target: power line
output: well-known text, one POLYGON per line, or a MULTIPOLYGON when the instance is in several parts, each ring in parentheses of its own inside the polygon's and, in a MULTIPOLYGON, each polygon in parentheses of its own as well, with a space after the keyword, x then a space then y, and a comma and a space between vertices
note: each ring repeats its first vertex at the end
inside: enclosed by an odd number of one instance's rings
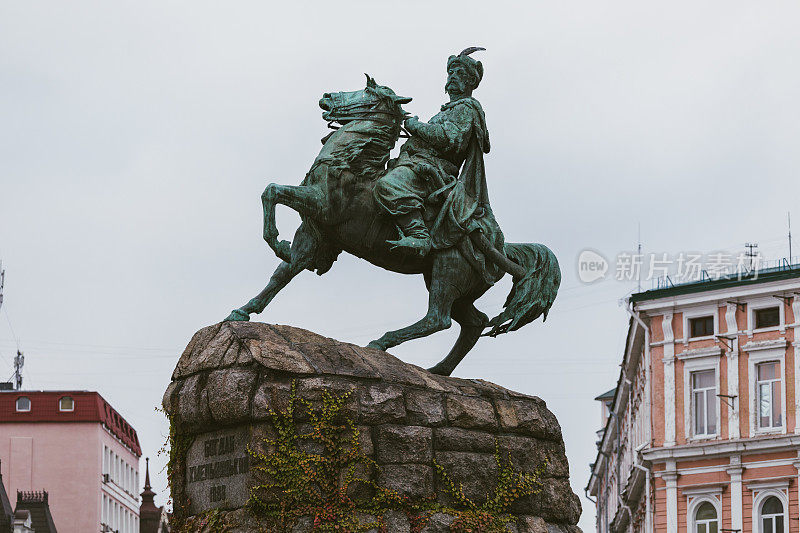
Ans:
POLYGON ((0 359, 2 359, 11 369, 12 365, 11 364, 2 352, 0 352, 0 359))

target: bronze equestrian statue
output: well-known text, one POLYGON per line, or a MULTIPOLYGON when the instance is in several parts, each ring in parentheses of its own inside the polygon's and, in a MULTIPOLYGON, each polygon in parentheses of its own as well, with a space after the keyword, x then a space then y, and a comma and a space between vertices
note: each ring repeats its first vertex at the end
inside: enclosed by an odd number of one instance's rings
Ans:
POLYGON ((328 271, 343 250, 385 269, 404 274, 423 274, 430 295, 427 314, 411 326, 388 332, 368 345, 382 350, 449 328, 454 319, 462 329, 450 353, 430 371, 448 376, 481 336, 512 332, 542 316, 545 320, 562 280, 556 257, 544 244, 506 243, 489 203, 483 157, 490 147, 484 111, 472 94, 483 77, 483 65, 469 55, 483 48, 472 47, 448 59, 445 90, 450 99, 427 124, 402 110, 412 99, 400 96, 368 76, 364 90, 324 94, 319 103, 326 121, 342 125, 322 140, 323 147, 300 186, 269 184, 262 195, 264 219, 263 237, 282 261, 266 286, 256 297, 230 314, 227 320, 249 320, 250 313, 260 313, 283 287, 305 268, 321 275, 328 271), (491 320, 474 306, 474 302, 506 273, 513 275, 513 287, 500 314, 491 320), (301 214, 302 222, 291 243, 279 240, 274 214, 277 203, 288 206, 301 214), (403 130, 410 134, 396 159, 388 158, 403 130))

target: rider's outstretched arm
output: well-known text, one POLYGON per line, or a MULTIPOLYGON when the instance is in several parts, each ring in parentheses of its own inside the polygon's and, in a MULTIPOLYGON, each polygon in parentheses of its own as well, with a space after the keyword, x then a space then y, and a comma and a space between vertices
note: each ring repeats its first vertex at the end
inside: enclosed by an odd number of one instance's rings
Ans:
POLYGON ((457 106, 449 119, 443 122, 434 124, 422 122, 412 118, 407 121, 405 127, 413 135, 418 136, 427 143, 442 151, 451 151, 460 152, 468 147, 473 120, 470 110, 464 106, 457 106))

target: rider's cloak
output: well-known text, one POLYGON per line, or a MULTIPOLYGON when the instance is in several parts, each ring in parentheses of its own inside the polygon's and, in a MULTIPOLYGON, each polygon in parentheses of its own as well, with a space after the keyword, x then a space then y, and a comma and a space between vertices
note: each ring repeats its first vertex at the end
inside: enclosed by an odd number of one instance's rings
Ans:
POLYGON ((483 157, 491 149, 484 111, 479 102, 470 96, 443 105, 440 111, 427 123, 410 123, 406 126, 413 136, 402 146, 398 158, 390 163, 388 173, 379 179, 374 191, 377 203, 391 216, 400 216, 421 209, 425 211, 425 220, 430 230, 433 248, 438 250, 456 247, 490 285, 503 274, 493 263, 487 263, 482 254, 474 249, 469 234, 479 230, 501 251, 503 246, 503 236, 493 216, 489 201, 483 157))
POLYGON ((469 139, 463 165, 457 179, 434 192, 429 198, 437 198, 446 193, 446 197, 431 228, 432 245, 434 249, 442 249, 457 246, 474 267, 478 270, 487 282, 491 284, 503 274, 496 266, 486 262, 483 254, 475 249, 468 235, 475 231, 482 231, 493 245, 502 251, 504 242, 502 233, 490 207, 483 154, 489 152, 490 146, 489 136, 484 112, 479 102, 471 96, 443 105, 442 112, 456 106, 462 106, 460 116, 470 116, 469 139))

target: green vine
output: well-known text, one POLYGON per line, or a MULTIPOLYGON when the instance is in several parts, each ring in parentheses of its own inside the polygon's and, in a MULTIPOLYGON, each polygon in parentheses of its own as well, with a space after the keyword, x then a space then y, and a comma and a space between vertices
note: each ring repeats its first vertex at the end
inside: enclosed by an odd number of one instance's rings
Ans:
POLYGON ((533 473, 516 472, 510 458, 502 459, 497 441, 495 441, 495 459, 498 469, 498 481, 492 495, 482 504, 477 504, 465 495, 462 484, 456 484, 443 467, 434 460, 434 465, 441 480, 440 487, 455 500, 459 509, 448 509, 448 513, 456 516, 449 529, 454 533, 504 533, 509 522, 513 521, 514 517, 508 513, 509 507, 518 499, 540 493, 541 487, 540 477, 547 464, 542 465, 533 473))
POLYGON ((186 456, 194 440, 185 432, 180 430, 174 416, 160 408, 156 407, 157 411, 164 413, 169 422, 169 434, 158 455, 168 454, 167 471, 168 482, 170 489, 170 501, 173 505, 173 516, 171 522, 172 529, 177 532, 184 531, 196 531, 196 529, 187 529, 188 507, 189 503, 183 494, 177 494, 184 487, 186 456), (179 506, 178 502, 183 502, 179 506))
POLYGON ((277 437, 264 441, 271 453, 248 450, 253 460, 253 469, 264 477, 266 482, 252 488, 248 504, 253 514, 284 530, 288 530, 302 516, 312 516, 314 530, 359 532, 382 527, 381 519, 365 520, 358 514, 369 515, 379 507, 400 501, 400 496, 378 488, 370 480, 358 475, 358 469, 371 469, 378 465, 362 451, 359 441, 359 431, 354 422, 343 414, 343 407, 350 394, 335 397, 324 390, 321 408, 314 409, 310 401, 296 397, 296 386, 293 382, 288 407, 279 413, 269 411, 277 437), (367 501, 358 501, 350 496, 350 490, 357 482, 375 491, 375 495, 367 501), (310 422, 310 430, 300 433, 295 422, 295 412, 298 404, 303 406, 310 422), (322 453, 311 453, 309 449, 316 449, 322 453))
POLYGON ((350 393, 337 397, 324 390, 321 407, 315 409, 309 401, 297 398, 294 382, 287 408, 281 412, 269 411, 277 436, 263 440, 268 452, 248 450, 253 460, 252 467, 265 481, 252 488, 248 506, 253 515, 270 526, 270 531, 290 531, 301 517, 311 517, 313 531, 357 533, 375 529, 383 533, 388 530, 382 516, 388 509, 403 512, 409 519, 412 533, 421 532, 432 514, 438 512, 455 516, 450 530, 459 533, 491 533, 505 531, 504 526, 514 518, 507 512, 510 505, 519 498, 539 493, 541 468, 532 474, 517 473, 510 459, 503 460, 496 442, 495 460, 498 466, 498 482, 491 496, 480 505, 467 498, 461 485, 457 485, 442 467, 434 462, 445 492, 452 496, 458 509, 437 503, 434 497, 413 501, 395 491, 377 485, 369 479, 358 475, 359 469, 368 471, 378 466, 360 447, 358 427, 342 412, 350 393), (310 422, 308 430, 300 431, 295 419, 298 405, 302 406, 310 422), (358 483, 372 494, 368 497, 353 498, 349 489, 358 483))
POLYGON ((176 531, 211 533, 229 533, 232 529, 233 525, 228 522, 224 513, 219 509, 211 509, 187 519, 182 523, 182 528, 176 531))
MULTIPOLYGON (((455 517, 449 528, 453 533, 502 533, 514 517, 507 511, 516 500, 539 493, 541 485, 539 478, 546 464, 531 473, 517 472, 509 457, 503 458, 496 441, 495 458, 498 469, 497 484, 485 502, 478 504, 466 496, 462 485, 455 482, 441 465, 433 461, 439 479, 438 488, 453 499, 453 505, 437 503, 435 497, 415 500, 372 482, 370 472, 379 467, 361 448, 358 426, 343 412, 350 393, 336 397, 323 390, 321 406, 316 409, 309 400, 296 397, 296 385, 293 381, 287 408, 279 412, 269 411, 275 433, 274 438, 264 439, 265 452, 247 449, 252 461, 251 467, 263 482, 251 488, 247 506, 251 514, 270 532, 291 531, 301 518, 310 519, 310 530, 321 532, 360 533, 375 529, 382 533, 389 531, 383 517, 390 509, 407 515, 413 533, 420 533, 434 513, 443 513, 455 517), (301 408, 308 419, 307 427, 302 430, 296 420, 301 408)), ((211 509, 191 517, 187 516, 189 503, 183 490, 186 456, 194 440, 171 415, 165 413, 169 420, 169 435, 159 454, 169 454, 167 473, 174 503, 172 530, 178 532, 226 533, 232 526, 223 510, 211 509)))

